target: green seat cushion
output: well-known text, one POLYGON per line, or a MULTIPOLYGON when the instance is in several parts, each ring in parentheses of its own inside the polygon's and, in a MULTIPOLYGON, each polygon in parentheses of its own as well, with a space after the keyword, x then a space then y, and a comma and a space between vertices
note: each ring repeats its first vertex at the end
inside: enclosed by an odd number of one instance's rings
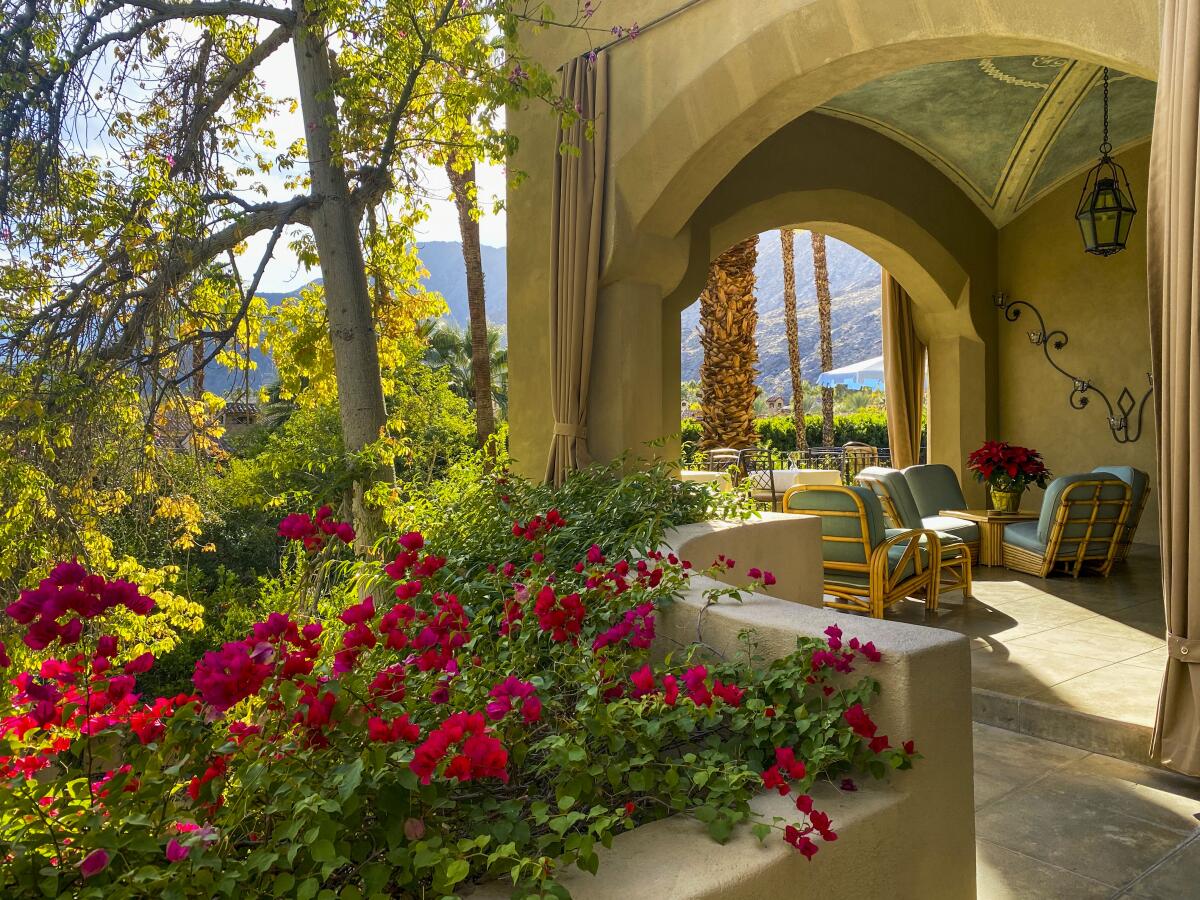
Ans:
POLYGON ((1003 543, 1010 544, 1041 556, 1045 554, 1046 548, 1046 542, 1038 538, 1038 523, 1032 520, 1008 525, 1004 528, 1003 543))
POLYGON ((923 518, 938 516, 943 509, 967 509, 967 504, 956 474, 949 466, 942 464, 913 465, 902 471, 907 482, 919 514, 923 518))
POLYGON ((921 517, 907 480, 899 470, 883 467, 869 467, 862 470, 859 475, 866 478, 877 480, 891 498, 900 519, 900 527, 910 529, 922 527, 920 523, 921 517))
MULTIPOLYGON (((951 533, 938 531, 936 532, 939 539, 943 544, 960 544, 964 541, 959 537, 951 533)), ((901 534, 910 529, 891 528, 886 530, 886 538, 891 538, 901 534)), ((921 541, 924 543, 924 536, 921 541)))
POLYGON ((968 520, 947 516, 930 516, 922 519, 919 527, 930 530, 952 534, 964 542, 977 542, 980 538, 979 529, 977 524, 968 520))

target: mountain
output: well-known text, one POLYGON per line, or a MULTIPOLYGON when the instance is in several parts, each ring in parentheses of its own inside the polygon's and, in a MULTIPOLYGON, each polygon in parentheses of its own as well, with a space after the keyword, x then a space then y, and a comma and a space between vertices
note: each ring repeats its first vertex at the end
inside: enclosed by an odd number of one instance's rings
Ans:
MULTIPOLYGON (((445 299, 449 308, 446 318, 460 328, 465 328, 469 321, 465 267, 460 242, 437 241, 418 244, 420 257, 429 275, 423 282, 426 289, 440 293, 445 299)), ((481 251, 484 275, 487 316, 489 324, 507 325, 507 284, 506 251, 503 247, 482 246, 481 251)))
MULTIPOLYGON (((465 329, 469 321, 465 270, 460 242, 435 241, 418 244, 420 257, 429 274, 422 282, 426 290, 438 292, 445 298, 449 310, 443 319, 465 329)), ((206 389, 217 394, 229 396, 242 393, 248 380, 251 393, 273 382, 276 376, 275 366, 270 358, 257 351, 252 351, 251 358, 257 366, 247 374, 244 370, 231 370, 215 363, 209 366, 206 375, 206 389)), ((481 253, 484 271, 487 315, 490 324, 507 326, 507 293, 506 254, 504 248, 482 246, 481 253)), ((276 305, 299 292, 299 288, 292 292, 258 294, 271 305, 276 305)))
MULTIPOLYGON (((843 242, 826 237, 832 304, 832 333, 835 368, 882 354, 880 294, 881 269, 874 260, 843 242)), ((756 331, 759 353, 759 384, 766 394, 791 398, 790 374, 783 305, 783 270, 777 231, 760 235, 756 273, 756 296, 759 319, 756 331)), ((819 360, 819 325, 809 232, 796 232, 795 247, 798 327, 803 377, 813 382, 821 371, 819 360)), ((699 334, 699 302, 682 312, 681 377, 683 381, 698 380, 702 356, 699 334)))

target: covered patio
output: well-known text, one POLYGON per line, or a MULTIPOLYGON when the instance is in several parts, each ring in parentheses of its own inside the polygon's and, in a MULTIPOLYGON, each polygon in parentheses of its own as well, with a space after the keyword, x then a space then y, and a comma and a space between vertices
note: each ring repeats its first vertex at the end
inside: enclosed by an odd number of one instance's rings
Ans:
MULTIPOLYGON (((1200 651, 1194 627, 1200 604, 1187 571, 1197 528, 1195 412, 1187 388, 1195 340, 1194 211, 1173 201, 1188 194, 1183 165, 1154 164, 1151 153, 1194 163, 1195 139, 1155 125, 1155 98, 1166 95, 1192 117, 1197 64, 1180 47, 1195 46, 1198 10, 1183 1, 1163 23, 1157 0, 1124 0, 1105 6, 1106 29, 1097 29, 1093 3, 998 3, 763 0, 749 17, 735 0, 637 3, 638 36, 592 53, 577 37, 553 31, 538 37, 545 65, 561 71, 574 106, 597 125, 580 158, 554 156, 562 141, 582 140, 582 125, 559 131, 531 111, 511 110, 509 120, 522 144, 512 163, 534 174, 509 200, 510 281, 512 454, 519 469, 553 478, 592 459, 678 455, 680 311, 697 299, 713 259, 749 236, 780 227, 810 228, 843 240, 875 259, 884 268, 884 352, 916 378, 928 359, 928 460, 954 470, 972 510, 986 506, 983 488, 968 479, 966 456, 988 439, 1037 448, 1055 474, 1086 473, 1105 465, 1156 473, 1132 553, 1106 578, 1040 578, 1001 567, 977 567, 973 600, 948 591, 935 612, 909 600, 892 606, 886 618, 955 631, 970 639, 975 721, 1089 752, 1147 761, 1164 666, 1171 672, 1166 739, 1154 752, 1174 769, 1200 775, 1200 730, 1186 653, 1200 651), (1112 91, 1111 152, 1126 172, 1139 213, 1123 252, 1106 258, 1084 252, 1075 216, 1099 143, 1102 96, 1112 91), (1156 458, 1151 371, 1156 372, 1168 467, 1156 458), (1174 614, 1166 622, 1164 586, 1174 614)), ((921 392, 893 391, 894 404, 911 427, 921 392)), ((910 465, 916 457, 892 437, 893 466, 910 465)), ((624 34, 617 10, 601 10, 596 19, 624 34)), ((1024 510, 1036 512, 1043 498, 1036 488, 1024 497, 1024 510)))

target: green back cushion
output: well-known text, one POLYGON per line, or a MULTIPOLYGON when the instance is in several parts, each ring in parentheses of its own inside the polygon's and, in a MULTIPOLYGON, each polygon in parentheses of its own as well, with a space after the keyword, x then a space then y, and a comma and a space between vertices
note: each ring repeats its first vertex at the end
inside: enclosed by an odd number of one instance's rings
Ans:
MULTIPOLYGON (((815 486, 791 495, 787 508, 821 516, 823 535, 862 538, 861 520, 856 516, 821 515, 822 512, 858 512, 858 504, 845 491, 851 492, 861 500, 867 515, 869 546, 873 548, 884 539, 885 526, 881 505, 871 489, 859 486, 852 486, 840 490, 815 486)), ((849 562, 865 564, 869 561, 861 542, 823 541, 823 556, 826 562, 849 562)))
POLYGON ((902 471, 921 518, 937 516, 941 510, 966 508, 966 501, 956 474, 949 466, 942 464, 928 464, 908 467, 902 471))
MULTIPOLYGON (((1115 476, 1097 473, 1081 473, 1061 476, 1051 481, 1046 490, 1038 521, 1036 536, 1042 544, 1048 542, 1050 530, 1064 493, 1072 485, 1082 481, 1102 480, 1106 483, 1101 489, 1100 499, 1116 502, 1101 504, 1098 514, 1099 518, 1115 519, 1120 509, 1119 503, 1129 489, 1125 482, 1115 476)), ((1064 532, 1064 538, 1080 537, 1086 532, 1086 520, 1091 516, 1092 506, 1073 505, 1069 514, 1070 518, 1064 532), (1077 524, 1070 524, 1075 519, 1082 520, 1077 524)), ((1101 539, 1111 536, 1114 526, 1110 524, 1099 524, 1093 530, 1093 536, 1101 539)), ((1091 495, 1091 489, 1082 489, 1071 494, 1077 500, 1091 495)))
POLYGON ((918 529, 922 527, 920 514, 907 480, 899 470, 883 467, 869 467, 861 471, 860 475, 877 480, 890 497, 900 518, 900 526, 911 529, 918 529))
POLYGON ((1106 473, 1116 476, 1131 487, 1131 507, 1127 525, 1131 530, 1137 526, 1136 516, 1145 493, 1149 488, 1149 475, 1145 471, 1129 466, 1101 466, 1093 470, 1094 473, 1106 473))

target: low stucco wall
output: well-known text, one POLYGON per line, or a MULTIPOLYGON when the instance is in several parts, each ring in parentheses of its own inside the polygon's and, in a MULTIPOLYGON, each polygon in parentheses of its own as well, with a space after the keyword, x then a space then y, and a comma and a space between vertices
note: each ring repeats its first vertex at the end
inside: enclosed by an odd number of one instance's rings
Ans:
POLYGON ((721 582, 741 588, 752 580, 745 574, 751 566, 767 570, 776 576, 776 584, 762 589, 763 593, 775 598, 818 608, 823 605, 820 519, 814 517, 780 513, 762 513, 750 523, 710 521, 689 525, 673 530, 667 541, 679 556, 700 568, 708 567, 720 553, 736 561, 735 567, 722 574, 721 582))
MULTIPOLYGON (((922 757, 910 771, 895 773, 886 781, 861 780, 859 792, 844 794, 825 784, 813 791, 818 807, 830 813, 839 838, 808 862, 775 835, 762 844, 744 827, 724 846, 715 845, 701 824, 681 816, 655 822, 616 837, 610 850, 599 850, 602 864, 596 877, 573 869, 559 879, 577 900, 685 900, 760 900, 765 897, 824 898, 847 895, 920 900, 961 900, 975 896, 975 867, 969 646, 965 638, 945 631, 839 613, 796 600, 749 593, 742 603, 717 604, 705 612, 703 631, 706 644, 732 657, 741 651, 740 631, 752 629, 760 657, 769 661, 794 651, 797 635, 818 636, 835 621, 849 635, 874 642, 884 657, 855 675, 868 674, 881 682, 881 694, 871 703, 872 717, 894 740, 913 739, 922 757)), ((819 568, 800 571, 819 557, 819 530, 809 516, 766 516, 747 523, 709 522, 678 529, 668 536, 668 548, 702 566, 720 551, 737 559, 740 572, 750 564, 789 574, 802 595, 819 568)), ((656 651, 693 643, 706 589, 725 585, 696 575, 683 598, 658 613, 656 651)), ((763 793, 753 803, 766 816, 795 817, 791 799, 763 793)), ((473 896, 506 897, 496 885, 473 896)))

